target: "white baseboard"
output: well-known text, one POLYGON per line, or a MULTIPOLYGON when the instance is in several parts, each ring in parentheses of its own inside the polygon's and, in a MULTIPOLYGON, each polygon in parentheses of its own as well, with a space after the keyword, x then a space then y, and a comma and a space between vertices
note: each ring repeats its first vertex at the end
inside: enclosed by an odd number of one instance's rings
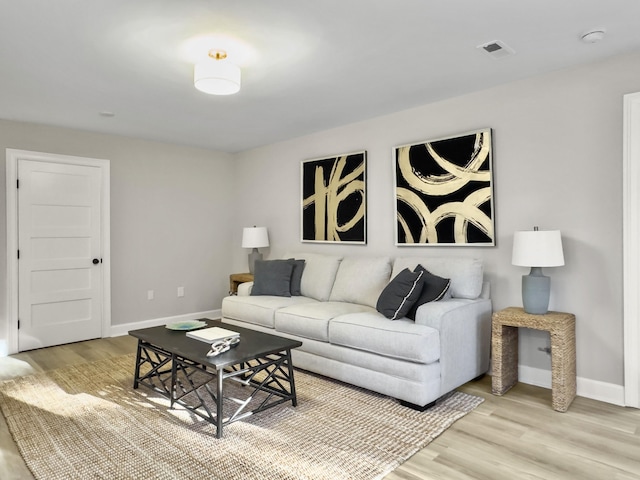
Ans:
POLYGON ((127 335, 130 330, 153 327, 181 321, 194 320, 202 318, 217 319, 221 318, 221 309, 186 314, 170 317, 151 319, 138 322, 116 325, 111 326, 109 337, 127 335))
MULTIPOLYGON (((621 406, 625 406, 624 395, 624 386, 613 384, 580 377, 577 377, 577 395, 599 401, 621 406)), ((518 380, 523 383, 551 389, 551 371, 520 365, 518 368, 518 380)))

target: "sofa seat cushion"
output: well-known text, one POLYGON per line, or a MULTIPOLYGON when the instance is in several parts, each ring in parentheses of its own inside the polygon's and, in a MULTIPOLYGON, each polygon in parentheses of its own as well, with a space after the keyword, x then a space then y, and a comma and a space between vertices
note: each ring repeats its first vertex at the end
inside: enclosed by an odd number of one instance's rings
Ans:
POLYGON ((275 315, 275 331, 325 342, 329 342, 329 324, 332 319, 346 314, 376 311, 372 307, 356 304, 340 302, 319 302, 311 304, 306 304, 294 305, 278 310, 275 315))
POLYGON ((389 320, 377 312, 367 312, 343 315, 332 320, 329 326, 329 341, 334 344, 380 354, 393 358, 425 364, 436 362, 440 357, 440 346, 439 333, 436 329, 422 325, 418 325, 406 318, 394 321, 389 320))
POLYGON ((301 296, 285 297, 264 295, 266 296, 231 296, 223 298, 222 307, 222 317, 242 321, 270 328, 274 328, 275 324, 274 320, 275 312, 282 308, 294 305, 305 304, 318 304, 317 300, 310 298, 301 296))

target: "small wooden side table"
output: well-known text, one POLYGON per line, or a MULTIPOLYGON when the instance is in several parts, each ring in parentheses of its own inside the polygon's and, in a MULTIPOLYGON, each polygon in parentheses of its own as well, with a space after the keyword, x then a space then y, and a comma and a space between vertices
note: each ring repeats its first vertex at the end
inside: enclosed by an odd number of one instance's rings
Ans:
POLYGON ((522 307, 510 307, 492 314, 492 350, 493 354, 492 375, 492 393, 496 395, 503 395, 518 382, 518 326, 550 332, 551 346, 552 378, 552 406, 554 410, 565 413, 576 395, 576 352, 575 329, 575 314, 551 311, 543 315, 536 315, 525 313, 522 307))
POLYGON ((230 286, 229 295, 237 295, 238 285, 242 283, 254 281, 254 275, 250 273, 235 273, 230 275, 230 286))

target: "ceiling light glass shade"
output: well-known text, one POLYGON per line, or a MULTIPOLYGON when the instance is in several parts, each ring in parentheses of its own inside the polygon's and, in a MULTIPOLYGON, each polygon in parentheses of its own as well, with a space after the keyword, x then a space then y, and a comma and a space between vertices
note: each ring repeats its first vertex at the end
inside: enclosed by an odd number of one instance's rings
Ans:
POLYGON ((229 95, 237 93, 240 89, 241 81, 241 71, 238 66, 225 60, 218 60, 210 58, 196 64, 194 70, 194 86, 199 90, 207 94, 220 95, 229 95))

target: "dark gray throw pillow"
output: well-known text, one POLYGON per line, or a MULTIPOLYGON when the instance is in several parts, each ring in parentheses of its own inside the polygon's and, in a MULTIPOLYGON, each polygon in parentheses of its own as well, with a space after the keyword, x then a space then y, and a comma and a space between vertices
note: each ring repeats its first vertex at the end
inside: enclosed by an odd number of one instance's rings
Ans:
POLYGON ((444 297, 450 286, 450 280, 433 274, 427 270, 421 265, 417 265, 413 272, 423 272, 423 283, 422 290, 417 300, 409 310, 406 316, 414 321, 418 307, 426 303, 439 300, 444 297))
POLYGON ((422 280, 423 272, 412 272, 406 268, 395 276, 391 281, 384 289, 379 296, 376 307, 378 311, 391 320, 395 320, 404 317, 419 297, 422 287, 422 280))
POLYGON ((293 264, 293 268, 291 276, 290 285, 290 292, 292 296, 301 296, 301 280, 303 272, 305 265, 305 260, 292 259, 287 260, 293 264))
POLYGON ((291 276, 293 268, 293 264, 288 260, 259 260, 255 262, 254 283, 251 293, 252 296, 268 295, 289 297, 291 296, 290 287, 291 276))

